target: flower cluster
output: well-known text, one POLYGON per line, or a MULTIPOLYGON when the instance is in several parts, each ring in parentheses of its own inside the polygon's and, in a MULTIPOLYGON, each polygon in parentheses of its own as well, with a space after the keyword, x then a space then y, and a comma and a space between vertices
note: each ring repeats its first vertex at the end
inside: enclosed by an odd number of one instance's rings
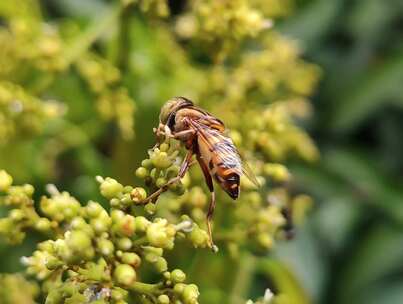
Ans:
MULTIPOLYGON (((51 236, 49 240, 39 243, 36 251, 29 257, 22 257, 22 263, 27 266, 27 272, 43 282, 42 287, 43 291, 48 294, 46 303, 65 303, 65 301, 80 301, 101 300, 123 304, 130 291, 136 296, 160 303, 173 303, 196 304, 199 292, 196 284, 185 284, 186 274, 180 269, 169 270, 167 261, 164 255, 165 251, 174 249, 176 239, 187 239, 196 246, 206 247, 208 240, 206 233, 204 233, 185 216, 176 224, 159 217, 136 215, 133 209, 127 212, 120 210, 121 204, 113 205, 118 200, 122 200, 126 193, 136 193, 135 198, 140 197, 133 187, 125 187, 112 178, 99 178, 101 195, 110 200, 112 208, 108 211, 96 202, 91 201, 84 207, 77 200, 66 192, 60 192, 52 185, 48 186, 49 196, 43 196, 38 204, 43 217, 37 213, 32 199, 33 187, 29 185, 17 186, 12 185, 12 177, 4 171, 0 171, 0 192, 5 194, 0 197, 0 204, 10 208, 8 216, 0 220, 0 234, 11 242, 21 242, 27 230, 36 229, 51 236), (160 282, 151 284, 141 280, 143 265, 150 265, 160 277, 160 282)), ((130 205, 136 206, 129 196, 130 205)))
POLYGON ((22 303, 27 304, 33 304, 37 303, 33 300, 39 293, 39 289, 37 285, 33 282, 28 281, 20 274, 0 274, 0 302, 4 304, 22 303))
MULTIPOLYGON (((140 140, 125 153, 111 144, 116 139, 108 137, 114 132, 103 132, 110 121, 116 123, 124 139, 133 138, 136 107, 131 95, 142 102, 137 107, 145 113, 135 118, 151 137, 150 113, 169 96, 181 94, 189 97, 224 121, 234 142, 255 173, 261 185, 259 189, 242 176, 240 198, 234 202, 216 184, 217 206, 213 221, 213 237, 221 251, 215 256, 208 250, 209 240, 206 230, 206 215, 210 198, 200 167, 195 164, 183 178, 172 181, 178 174, 185 151, 177 140, 166 140, 153 147, 134 174, 143 184, 125 185, 110 177, 96 177, 103 200, 83 202, 52 185, 47 186, 48 194, 37 200, 32 185, 14 185, 11 177, 6 171, 0 171, 0 206, 5 215, 0 221, 0 235, 11 243, 20 243, 31 229, 47 236, 30 256, 22 258, 28 274, 36 278, 46 303, 122 303, 197 304, 199 294, 198 287, 190 282, 202 283, 205 278, 185 269, 180 260, 183 254, 185 262, 194 253, 193 246, 208 263, 216 258, 235 261, 246 251, 265 252, 287 236, 290 222, 299 223, 312 202, 310 197, 292 192, 289 187, 292 176, 284 163, 291 155, 311 161, 319 156, 310 138, 297 123, 311 112, 307 97, 311 94, 319 75, 318 68, 301 60, 297 45, 271 30, 272 18, 286 15, 291 8, 291 1, 277 0, 189 1, 181 8, 165 0, 122 0, 109 8, 105 18, 96 18, 86 29, 75 23, 67 34, 63 23, 50 24, 44 21, 39 9, 39 1, 22 0, 18 7, 10 0, 4 0, 0 5, 0 14, 6 21, 0 25, 0 44, 5 46, 0 55, 0 87, 0 145, 26 134, 35 136, 55 118, 50 135, 29 151, 28 159, 40 159, 42 181, 48 179, 42 168, 54 168, 56 156, 70 148, 79 148, 76 158, 67 157, 83 180, 103 171, 105 150, 111 162, 132 163, 132 154, 143 153, 140 140), (163 20, 153 18, 153 28, 147 20, 150 16, 169 17, 169 6, 175 7, 174 15, 163 20), (65 105, 44 102, 50 95, 62 100, 65 105), (81 87, 74 95, 70 92, 77 84, 81 87), (61 117, 64 107, 69 110, 68 115, 61 117), (100 115, 87 115, 89 110, 94 111, 100 115), (130 82, 130 91, 122 84, 130 82), (142 12, 144 17, 132 18, 142 12), (106 39, 98 39, 107 32, 106 39)), ((26 286, 32 299, 38 290, 20 277, 0 277, 0 303, 4 297, 1 286, 13 283, 26 286)), ((266 296, 255 303, 287 303, 284 296, 266 296)), ((48 170, 61 173, 66 186, 72 182, 63 170, 48 170)), ((94 191, 87 196, 93 199, 99 195, 94 191)), ((212 282, 219 277, 210 272, 212 282)))
POLYGON ((36 98, 28 93, 21 87, 10 82, 0 81, 0 145, 3 145, 13 138, 19 137, 30 136, 40 133, 47 122, 62 115, 64 110, 63 105, 59 103, 50 101, 45 102, 36 98))
POLYGON ((80 74, 88 84, 96 99, 96 108, 101 118, 107 121, 116 121, 122 134, 125 139, 131 139, 134 135, 133 130, 134 124, 135 104, 129 95, 127 89, 118 85, 121 81, 121 72, 107 60, 93 53, 88 53, 77 60, 77 68, 80 74))
POLYGON ((234 47, 248 37, 255 37, 263 30, 272 26, 272 20, 264 18, 260 11, 250 6, 249 1, 241 0, 230 1, 226 0, 224 1, 192 1, 190 5, 191 7, 188 13, 181 16, 178 20, 175 26, 175 30, 180 37, 184 39, 191 39, 200 40, 210 54, 214 54, 214 58, 218 62, 222 61, 234 47))

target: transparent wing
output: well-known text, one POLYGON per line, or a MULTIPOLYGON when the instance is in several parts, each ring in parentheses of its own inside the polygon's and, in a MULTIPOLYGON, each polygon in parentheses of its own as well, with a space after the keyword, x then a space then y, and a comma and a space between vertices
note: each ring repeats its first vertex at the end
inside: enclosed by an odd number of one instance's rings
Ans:
POLYGON ((222 160, 226 167, 231 167, 238 170, 240 175, 245 175, 255 186, 260 187, 260 184, 255 175, 246 161, 241 155, 233 143, 230 137, 226 136, 216 129, 212 129, 208 126, 198 121, 192 120, 191 123, 196 130, 203 141, 209 147, 210 151, 216 151, 218 154, 223 155, 222 160))

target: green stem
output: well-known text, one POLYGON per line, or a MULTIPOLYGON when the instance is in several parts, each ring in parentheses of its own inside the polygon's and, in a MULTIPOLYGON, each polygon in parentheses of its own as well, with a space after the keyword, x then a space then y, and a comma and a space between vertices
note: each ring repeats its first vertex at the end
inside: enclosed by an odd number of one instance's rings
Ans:
POLYGON ((308 295, 299 281, 291 271, 281 262, 277 260, 266 257, 262 257, 264 258, 259 258, 256 262, 256 269, 259 273, 263 275, 269 280, 273 282, 276 290, 280 293, 285 293, 290 300, 290 303, 296 303, 307 304, 312 302, 308 295))
POLYGON ((133 291, 140 294, 145 294, 152 295, 159 294, 163 291, 161 291, 162 283, 155 284, 151 284, 139 282, 135 282, 128 288, 133 291))
POLYGON ((113 26, 121 15, 122 7, 118 5, 112 9, 108 9, 98 18, 96 18, 83 34, 78 37, 71 45, 65 48, 64 59, 65 59, 66 67, 73 63, 78 57, 88 50, 93 43, 109 29, 113 26))
POLYGON ((140 238, 133 241, 133 245, 138 246, 145 244, 149 241, 148 240, 146 236, 144 236, 140 238))
POLYGON ((130 38, 130 20, 133 15, 133 11, 132 9, 133 5, 129 5, 124 7, 121 11, 119 22, 119 31, 117 43, 116 59, 115 61, 116 65, 122 72, 126 70, 128 65, 130 50, 131 43, 130 38))
POLYGON ((255 274, 256 266, 256 258, 250 254, 246 254, 241 257, 238 270, 229 299, 230 299, 229 303, 240 304, 245 302, 245 298, 251 284, 253 275, 255 274))

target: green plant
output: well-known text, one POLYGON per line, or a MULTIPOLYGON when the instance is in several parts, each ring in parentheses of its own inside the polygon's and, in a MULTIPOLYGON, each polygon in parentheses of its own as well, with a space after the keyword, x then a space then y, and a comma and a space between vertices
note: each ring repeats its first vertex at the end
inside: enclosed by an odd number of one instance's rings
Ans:
MULTIPOLYGON (((16 7, 11 0, 0 3, 0 14, 6 22, 0 28, 0 37, 10 48, 0 60, 10 62, 8 69, 1 69, 0 98, 0 119, 1 149, 0 164, 19 181, 26 180, 36 184, 15 185, 9 173, 0 170, 0 205, 5 216, 0 219, 0 233, 9 243, 20 244, 36 230, 42 235, 33 253, 22 259, 28 274, 36 278, 40 290, 39 299, 49 303, 246 303, 253 276, 260 272, 273 281, 277 292, 285 294, 274 298, 275 303, 308 303, 308 298, 301 289, 289 283, 294 280, 276 260, 264 255, 285 237, 286 211, 292 209, 292 222, 300 223, 313 200, 295 187, 286 163, 289 159, 298 158, 311 162, 318 158, 318 150, 299 124, 311 113, 308 98, 314 88, 320 73, 317 67, 302 60, 296 44, 272 29, 273 18, 284 15, 290 7, 289 1, 196 1, 187 3, 178 13, 171 12, 167 1, 115 1, 111 4, 95 1, 103 11, 101 17, 94 18, 89 10, 83 24, 70 1, 61 1, 57 4, 72 15, 66 20, 47 20, 42 13, 40 1, 22 1, 21 7, 16 7), (176 175, 184 151, 177 141, 167 140, 144 155, 149 144, 154 144, 152 129, 158 116, 157 110, 166 99, 178 94, 187 96, 225 121, 234 142, 246 158, 262 185, 259 189, 243 178, 241 198, 235 203, 219 190, 217 200, 219 204, 214 220, 214 237, 221 250, 216 256, 207 249, 208 236, 205 230, 205 214, 208 198, 201 171, 196 166, 154 204, 141 205, 142 200, 176 175), (47 196, 38 191, 48 179, 69 191, 60 191, 53 185, 47 185, 47 196), (93 182, 95 175, 119 176, 119 179, 97 176, 98 188, 93 182), (135 164, 142 164, 135 172, 138 181, 132 181, 135 164), (9 154, 19 158, 18 162, 9 161, 9 154), (50 97, 58 102, 44 102, 50 97), (31 52, 20 52, 23 46, 31 52)), ((32 292, 31 301, 38 293, 32 292)))

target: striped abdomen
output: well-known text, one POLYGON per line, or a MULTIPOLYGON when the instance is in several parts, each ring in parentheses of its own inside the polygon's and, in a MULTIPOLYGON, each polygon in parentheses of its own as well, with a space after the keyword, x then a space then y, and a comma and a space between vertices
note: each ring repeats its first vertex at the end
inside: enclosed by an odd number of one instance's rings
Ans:
POLYGON ((231 198, 236 199, 238 198, 240 190, 240 178, 242 171, 241 161, 237 151, 231 139, 223 135, 217 131, 210 131, 207 135, 208 141, 208 145, 206 140, 202 138, 199 138, 198 143, 200 152, 205 165, 208 167, 210 174, 230 196, 231 198))

